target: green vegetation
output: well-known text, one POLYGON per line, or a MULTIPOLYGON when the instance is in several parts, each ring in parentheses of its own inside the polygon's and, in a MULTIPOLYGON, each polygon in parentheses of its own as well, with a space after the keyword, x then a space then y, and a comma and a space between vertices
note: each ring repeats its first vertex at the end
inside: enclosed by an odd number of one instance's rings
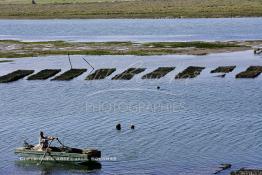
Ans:
POLYGON ((79 76, 88 70, 86 69, 71 69, 58 76, 51 80, 67 81, 71 80, 79 76))
POLYGON ((0 18, 13 18, 17 19, 22 18, 40 19, 57 18, 185 18, 208 17, 206 18, 215 17, 247 17, 262 16, 262 0, 164 0, 131 0, 127 1, 121 0, 118 1, 104 0, 36 0, 37 4, 32 6, 31 0, 0 0, 0 18))
POLYGON ((35 71, 33 70, 19 70, 15 71, 6 75, 0 77, 0 83, 7 83, 11 82, 16 81, 25 77, 33 73, 35 71))
MULTIPOLYGON (((69 53, 72 55, 137 55, 141 56, 152 55, 182 54, 203 55, 210 53, 233 51, 250 50, 252 46, 252 41, 246 42, 245 41, 233 42, 160 42, 148 43, 140 44, 142 43, 122 42, 74 42, 56 41, 34 42, 27 42, 12 40, 0 40, 0 58, 12 58, 29 57, 33 57, 51 55, 66 55, 69 53), (12 44, 12 49, 9 48, 12 44)), ((257 45, 258 42, 262 43, 262 41, 253 41, 257 45)))
MULTIPOLYGON (((99 0, 34 0, 38 3, 36 4, 66 4, 79 3, 96 2, 99 0)), ((31 4, 32 1, 30 0, 1 0, 0 4, 31 4)), ((98 1, 105 2, 109 2, 112 0, 100 0, 98 1)), ((122 1, 124 0, 120 0, 118 1, 122 1)))
POLYGON ((175 67, 160 67, 158 68, 152 72, 147 74, 143 76, 142 75, 142 79, 158 79, 165 76, 167 74, 175 69, 175 67))
POLYGON ((54 51, 35 51, 28 53, 6 53, 0 54, 0 58, 15 58, 34 57, 42 56, 55 55, 67 55, 69 52, 71 56, 72 55, 134 55, 141 56, 160 55, 175 54, 179 52, 171 50, 161 50, 157 51, 153 50, 146 50, 130 51, 124 52, 120 51, 100 50, 85 50, 81 51, 67 50, 68 51, 61 50, 58 50, 54 51))
POLYGON ((163 48, 183 48, 187 47, 202 48, 217 48, 234 47, 240 47, 239 45, 227 43, 223 43, 215 42, 217 43, 211 42, 204 42, 197 41, 193 42, 163 42, 147 43, 143 45, 150 47, 163 48))
POLYGON ((131 80, 135 75, 143 72, 144 70, 145 72, 145 68, 130 68, 120 74, 117 75, 112 78, 112 80, 131 80))
POLYGON ((25 54, 27 53, 20 53, 22 54, 18 53, 1 53, 0 56, 0 58, 18 58, 29 57, 33 57, 38 55, 36 55, 31 53, 25 54))
POLYGON ((175 79, 180 79, 193 78, 197 77, 201 73, 204 68, 205 70, 205 67, 190 66, 188 67, 184 70, 178 74, 176 75, 175 79))
POLYGON ((69 53, 72 55, 118 55, 112 51, 102 50, 50 50, 48 51, 42 51, 34 52, 33 54, 34 56, 53 55, 67 55, 69 53))

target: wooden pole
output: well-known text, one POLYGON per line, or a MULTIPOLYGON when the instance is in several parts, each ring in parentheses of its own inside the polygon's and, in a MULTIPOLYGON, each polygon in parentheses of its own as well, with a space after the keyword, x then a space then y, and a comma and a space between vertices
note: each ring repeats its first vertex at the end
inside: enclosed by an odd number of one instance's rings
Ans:
POLYGON ((68 58, 70 65, 70 66, 72 70, 72 66, 71 59, 69 53, 68 54, 68 58))

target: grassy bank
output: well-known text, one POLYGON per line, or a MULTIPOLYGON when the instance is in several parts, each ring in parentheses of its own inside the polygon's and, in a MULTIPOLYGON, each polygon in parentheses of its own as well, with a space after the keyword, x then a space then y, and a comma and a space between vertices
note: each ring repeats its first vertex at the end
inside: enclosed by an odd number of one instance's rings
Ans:
POLYGON ((33 57, 51 55, 66 55, 69 53, 72 55, 142 55, 158 55, 177 54, 200 55, 204 55, 212 53, 231 52, 235 51, 250 50, 253 42, 254 44, 262 43, 262 41, 253 41, 244 42, 246 41, 232 42, 161 42, 143 43, 121 42, 70 42, 58 41, 36 42, 24 42, 12 40, 0 40, 0 58, 12 58, 29 57, 33 57))
POLYGON ((177 18, 184 17, 182 18, 211 17, 241 17, 262 16, 262 0, 182 0, 151 0, 115 1, 103 0, 98 2, 98 0, 50 0, 44 1, 36 0, 38 4, 36 5, 32 5, 30 0, 4 0, 0 2, 0 18, 11 18, 20 19, 25 18, 36 19, 59 18, 167 18, 177 18))

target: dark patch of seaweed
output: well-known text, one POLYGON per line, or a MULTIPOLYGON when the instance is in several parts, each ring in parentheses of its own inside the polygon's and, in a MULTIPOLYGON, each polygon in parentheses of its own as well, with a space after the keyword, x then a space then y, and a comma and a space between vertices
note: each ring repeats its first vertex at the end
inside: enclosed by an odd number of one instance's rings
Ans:
POLYGON ((226 74, 220 74, 222 75, 217 75, 214 77, 225 78, 226 74))
POLYGON ((144 69, 146 68, 130 68, 120 74, 117 75, 112 78, 112 80, 128 80, 132 79, 135 75, 140 73, 146 70, 144 69))
POLYGON ((28 80, 45 80, 51 77, 52 77, 61 71, 61 69, 45 69, 43 70, 42 70, 39 72, 35 74, 30 76, 29 78, 28 76, 28 80))
POLYGON ((211 73, 228 73, 233 71, 236 67, 237 66, 220 66, 210 72, 211 73))
POLYGON ((241 168, 240 170, 234 171, 231 172, 230 175, 262 175, 262 170, 254 169, 247 169, 241 168))
POLYGON ((58 76, 51 80, 67 81, 71 80, 79 76, 88 70, 86 69, 71 69, 58 76))
POLYGON ((100 80, 106 78, 106 77, 111 75, 112 73, 116 71, 116 68, 107 68, 103 69, 99 69, 95 71, 95 72, 91 74, 86 77, 86 80, 100 80))
POLYGON ((235 78, 255 78, 261 74, 262 72, 262 66, 251 66, 249 67, 245 70, 246 71, 241 72, 235 76, 237 77, 235 78))
POLYGON ((142 79, 159 79, 163 77, 167 74, 175 69, 175 67, 160 67, 158 68, 152 72, 147 74, 143 76, 142 75, 142 79))
POLYGON ((35 71, 33 70, 17 70, 13 72, 0 77, 0 83, 6 83, 16 81, 25 77, 33 73, 35 71))
POLYGON ((233 165, 229 164, 225 163, 227 164, 220 164, 219 170, 218 170, 213 174, 218 174, 225 170, 227 170, 231 168, 232 166, 233 165))
POLYGON ((201 73, 204 68, 205 70, 205 67, 190 66, 188 67, 184 70, 178 74, 176 75, 175 79, 180 79, 193 78, 197 77, 201 73))
POLYGON ((0 60, 0 63, 6 63, 13 62, 13 60, 0 60))

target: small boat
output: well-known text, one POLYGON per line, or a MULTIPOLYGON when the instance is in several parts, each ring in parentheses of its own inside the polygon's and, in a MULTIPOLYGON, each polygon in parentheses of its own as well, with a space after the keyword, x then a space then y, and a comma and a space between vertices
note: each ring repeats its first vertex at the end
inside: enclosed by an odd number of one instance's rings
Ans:
POLYGON ((47 149, 42 151, 36 150, 35 150, 33 145, 29 145, 26 141, 23 147, 16 148, 15 153, 16 154, 20 155, 20 160, 33 161, 39 161, 41 165, 42 161, 43 161, 64 162, 68 162, 83 163, 88 162, 92 160, 96 160, 100 158, 101 158, 101 151, 100 151, 96 149, 83 149, 73 148, 66 146, 62 145, 61 147, 55 147, 51 146, 47 149))

